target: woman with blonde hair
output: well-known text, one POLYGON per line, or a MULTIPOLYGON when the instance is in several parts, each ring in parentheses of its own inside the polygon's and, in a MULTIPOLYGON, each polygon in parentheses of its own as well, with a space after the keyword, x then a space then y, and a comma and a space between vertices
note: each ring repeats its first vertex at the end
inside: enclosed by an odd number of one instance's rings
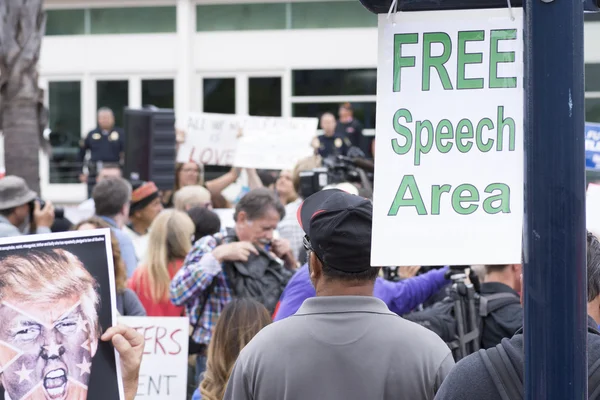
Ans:
MULTIPOLYGON (((127 277, 125 264, 122 258, 119 243, 116 237, 111 231, 111 242, 113 257, 114 270, 116 290, 117 309, 120 314, 124 316, 147 316, 146 312, 137 295, 130 289, 128 289, 126 283, 127 277)), ((92 217, 78 223, 74 229, 78 231, 107 228, 111 228, 110 225, 99 217, 92 217)))
POLYGON ((199 388, 194 394, 192 400, 222 400, 231 371, 241 351, 260 330, 271 323, 271 319, 267 310, 262 304, 251 298, 239 298, 231 301, 224 309, 216 324, 208 350, 207 367, 200 384, 199 388))
POLYGON ((182 316, 185 308, 174 306, 169 299, 169 285, 173 277, 181 267, 187 254, 191 249, 195 227, 193 222, 186 213, 175 210, 167 210, 159 214, 153 222, 149 230, 148 244, 145 262, 140 264, 129 281, 128 285, 139 297, 149 316, 182 316))

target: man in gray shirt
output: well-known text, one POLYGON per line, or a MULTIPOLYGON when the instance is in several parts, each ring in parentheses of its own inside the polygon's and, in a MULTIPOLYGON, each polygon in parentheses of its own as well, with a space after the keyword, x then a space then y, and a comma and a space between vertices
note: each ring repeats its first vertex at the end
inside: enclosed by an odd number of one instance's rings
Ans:
POLYGON ((298 210, 298 219, 306 235, 303 243, 309 254, 310 276, 318 297, 307 299, 295 315, 264 328, 242 351, 233 370, 224 396, 224 400, 307 400, 363 400, 396 399, 419 400, 433 399, 442 382, 455 364, 448 347, 437 335, 392 313, 382 301, 373 297, 373 287, 380 268, 370 268, 372 204, 369 200, 334 189, 319 192, 306 199, 298 210))

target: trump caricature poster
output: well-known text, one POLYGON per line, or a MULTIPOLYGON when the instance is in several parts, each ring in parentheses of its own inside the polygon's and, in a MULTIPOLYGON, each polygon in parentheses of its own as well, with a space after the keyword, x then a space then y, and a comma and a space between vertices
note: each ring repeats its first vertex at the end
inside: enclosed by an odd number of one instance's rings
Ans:
POLYGON ((0 400, 45 400, 124 399, 118 355, 111 344, 100 341, 101 334, 116 322, 116 299, 114 270, 109 229, 56 234, 24 236, 0 239, 0 400))

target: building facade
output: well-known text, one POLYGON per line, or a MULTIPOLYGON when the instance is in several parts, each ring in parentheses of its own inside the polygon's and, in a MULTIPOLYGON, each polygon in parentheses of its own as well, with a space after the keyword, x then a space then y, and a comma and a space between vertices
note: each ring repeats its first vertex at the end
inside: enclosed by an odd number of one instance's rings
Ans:
MULTIPOLYGON (((46 98, 50 113, 49 131, 54 152, 51 157, 42 157, 40 166, 43 196, 55 202, 76 203, 86 199, 86 186, 78 182, 78 173, 74 165, 81 138, 96 125, 96 110, 106 105, 115 111, 117 124, 122 124, 123 108, 153 105, 162 108, 174 108, 179 121, 189 111, 271 116, 316 116, 325 111, 336 112, 338 104, 348 101, 353 103, 356 115, 373 134, 375 125, 377 46, 377 17, 364 9, 358 1, 338 0, 317 1, 225 0, 46 0, 47 26, 40 61, 41 86, 46 89, 46 98)), ((586 116, 589 121, 600 121, 600 48, 597 44, 600 36, 600 20, 592 16, 585 26, 586 88, 586 116)))

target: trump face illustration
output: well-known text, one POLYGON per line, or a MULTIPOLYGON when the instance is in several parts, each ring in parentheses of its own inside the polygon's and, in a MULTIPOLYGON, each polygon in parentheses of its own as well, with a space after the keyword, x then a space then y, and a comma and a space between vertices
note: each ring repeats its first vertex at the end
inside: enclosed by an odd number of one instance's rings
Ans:
POLYGON ((92 359, 97 349, 99 327, 97 310, 99 303, 96 282, 77 257, 66 251, 58 249, 28 250, 21 255, 12 255, 0 260, 0 382, 6 392, 5 396, 11 400, 41 400, 86 399, 92 359))

